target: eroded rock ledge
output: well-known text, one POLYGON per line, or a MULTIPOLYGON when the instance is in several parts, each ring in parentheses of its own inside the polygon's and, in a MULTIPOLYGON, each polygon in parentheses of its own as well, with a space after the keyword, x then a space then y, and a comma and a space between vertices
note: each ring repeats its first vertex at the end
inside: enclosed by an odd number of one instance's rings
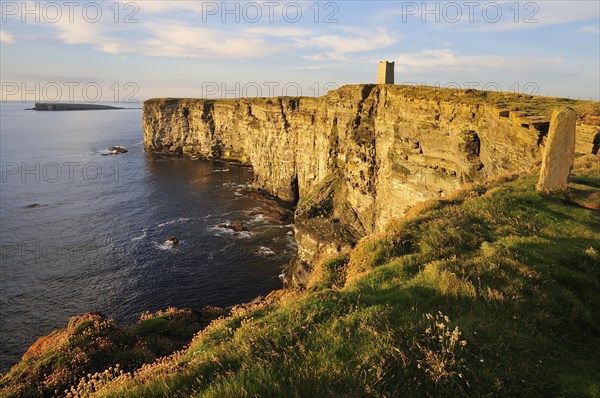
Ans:
POLYGON ((254 167, 255 185, 286 201, 298 202, 295 233, 299 246, 298 261, 287 273, 288 280, 303 286, 313 264, 323 258, 348 250, 359 237, 379 230, 392 218, 402 216, 406 209, 418 202, 445 195, 465 183, 481 181, 493 176, 528 170, 540 160, 548 128, 547 113, 557 106, 582 104, 591 109, 592 124, 579 123, 577 150, 592 152, 593 138, 597 133, 597 103, 465 90, 457 90, 385 85, 354 85, 343 87, 319 98, 289 97, 225 100, 177 99, 152 99, 145 102, 143 120, 145 149, 151 152, 195 155, 199 157, 239 161, 254 167))

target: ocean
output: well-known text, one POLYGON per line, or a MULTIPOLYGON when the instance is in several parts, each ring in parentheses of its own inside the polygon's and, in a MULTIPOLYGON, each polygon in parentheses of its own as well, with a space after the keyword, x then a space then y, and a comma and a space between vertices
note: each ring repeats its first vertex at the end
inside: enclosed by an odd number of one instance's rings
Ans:
POLYGON ((27 110, 34 104, 2 103, 0 122, 0 160, 2 167, 0 190, 0 372, 5 373, 39 337, 66 325, 70 317, 90 311, 100 312, 121 322, 132 323, 144 312, 174 307, 201 308, 206 305, 227 306, 246 301, 283 286, 278 276, 296 251, 291 221, 280 222, 258 214, 262 203, 239 193, 253 181, 252 169, 234 163, 194 160, 182 157, 167 157, 144 153, 141 109, 39 112, 27 110), (236 233, 217 224, 240 220, 247 226, 248 232, 236 233), (112 155, 107 149, 115 144, 127 148, 127 153, 112 155), (172 248, 162 243, 170 235, 176 235, 180 243, 172 248))

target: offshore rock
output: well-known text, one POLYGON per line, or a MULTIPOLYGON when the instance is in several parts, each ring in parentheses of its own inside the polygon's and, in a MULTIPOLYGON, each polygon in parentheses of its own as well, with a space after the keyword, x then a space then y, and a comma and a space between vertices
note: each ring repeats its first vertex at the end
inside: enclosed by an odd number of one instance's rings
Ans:
POLYGON ((222 228, 227 228, 232 230, 237 233, 245 231, 248 231, 247 227, 240 221, 234 221, 230 223, 221 223, 217 225, 217 227, 222 228))
POLYGON ((120 154, 127 153, 128 151, 125 147, 119 146, 111 146, 110 148, 109 146, 109 151, 114 154, 120 154))
POLYGON ((178 238, 174 235, 170 235, 166 240, 164 240, 163 244, 173 246, 177 245, 179 242, 178 238))

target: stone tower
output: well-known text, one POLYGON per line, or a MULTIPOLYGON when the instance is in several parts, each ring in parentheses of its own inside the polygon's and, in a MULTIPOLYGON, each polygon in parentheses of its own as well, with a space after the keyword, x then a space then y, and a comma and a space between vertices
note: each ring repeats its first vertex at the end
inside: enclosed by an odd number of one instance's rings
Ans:
POLYGON ((377 84, 394 84, 394 62, 380 61, 378 68, 378 75, 377 84))

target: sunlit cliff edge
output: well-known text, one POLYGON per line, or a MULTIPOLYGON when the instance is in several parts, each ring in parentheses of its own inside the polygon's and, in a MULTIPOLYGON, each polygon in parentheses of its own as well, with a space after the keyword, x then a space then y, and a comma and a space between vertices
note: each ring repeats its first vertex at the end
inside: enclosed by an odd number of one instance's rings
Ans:
POLYGON ((393 85, 353 85, 343 87, 319 98, 287 97, 266 99, 212 100, 186 99, 155 99, 144 102, 144 142, 146 150, 153 152, 190 154, 206 158, 236 160, 252 165, 255 175, 254 185, 284 200, 299 201, 295 219, 295 236, 299 246, 297 261, 285 272, 288 284, 304 286, 313 264, 331 255, 348 251, 358 238, 380 230, 390 219, 401 217, 408 208, 427 199, 443 197, 465 183, 479 182, 494 176, 529 170, 540 162, 552 109, 568 106, 575 108, 579 115, 576 151, 585 155, 597 151, 599 143, 600 103, 505 93, 393 85))

